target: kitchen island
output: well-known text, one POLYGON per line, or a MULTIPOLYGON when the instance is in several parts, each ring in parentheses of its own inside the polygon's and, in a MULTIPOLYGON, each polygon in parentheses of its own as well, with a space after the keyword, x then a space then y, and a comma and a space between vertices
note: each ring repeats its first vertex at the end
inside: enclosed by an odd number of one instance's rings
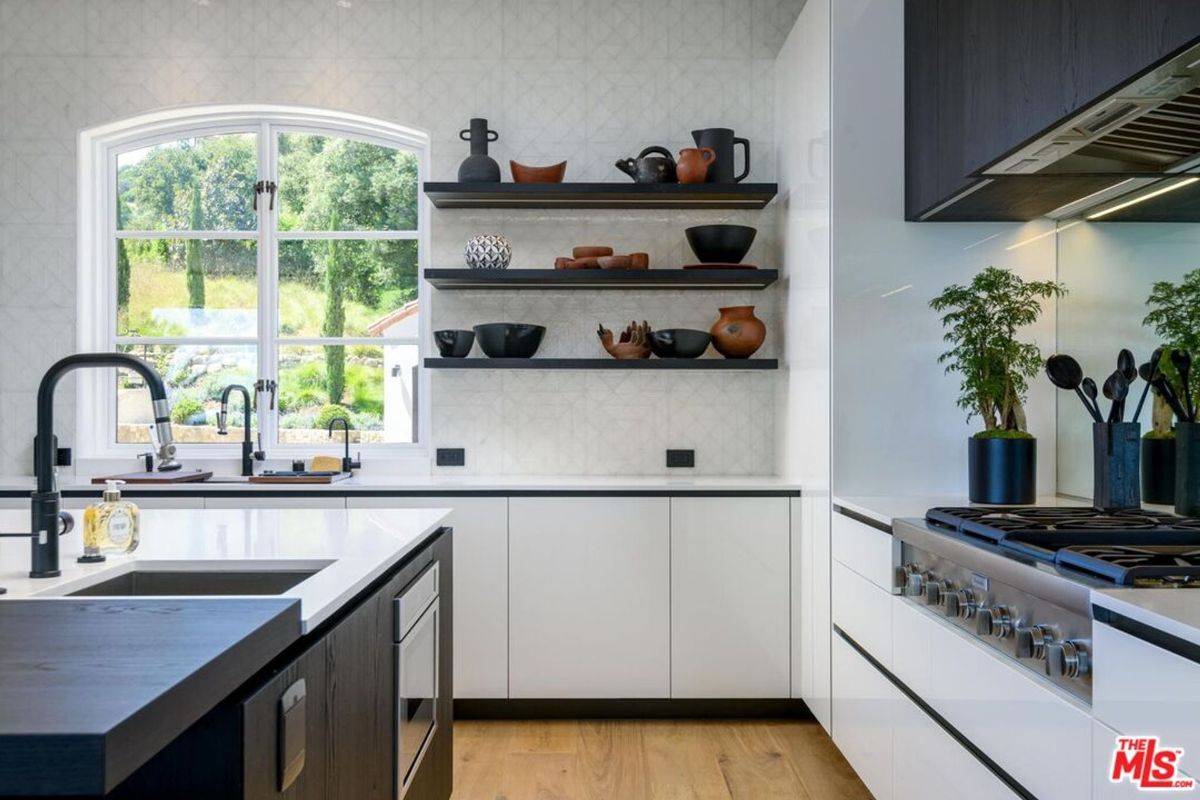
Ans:
MULTIPOLYGON (((0 546, 0 655, 0 796, 159 797, 274 797, 286 787, 288 797, 395 797, 397 782, 414 798, 450 796, 452 574, 450 530, 443 525, 447 510, 446 509, 143 511, 141 547, 131 556, 111 556, 102 564, 76 564, 81 548, 78 531, 62 537, 62 577, 29 580, 29 543, 17 539, 0 546), (398 707, 405 704, 427 725, 401 729, 398 707), (402 681, 398 671, 408 664, 413 672, 402 681), (405 688, 422 683, 414 698, 405 688)), ((13 531, 28 527, 28 513, 2 512, 0 530, 13 531)))

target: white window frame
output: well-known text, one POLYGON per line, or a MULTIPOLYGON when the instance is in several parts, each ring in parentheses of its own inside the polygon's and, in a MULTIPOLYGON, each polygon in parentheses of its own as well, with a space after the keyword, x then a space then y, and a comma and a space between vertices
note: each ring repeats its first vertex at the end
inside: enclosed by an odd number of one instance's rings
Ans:
MULTIPOLYGON (((78 162, 77 343, 79 352, 106 352, 135 338, 116 336, 116 166, 118 153, 181 139, 225 133, 255 133, 259 136, 258 180, 276 180, 275 147, 270 138, 281 132, 338 136, 406 150, 417 156, 419 186, 429 172, 429 138, 426 133, 378 119, 324 109, 271 105, 215 105, 164 110, 85 130, 79 135, 78 162)), ((277 378, 278 347, 379 341, 355 336, 336 339, 278 337, 277 276, 270 272, 277 241, 344 239, 415 239, 418 243, 418 299, 421 304, 418 339, 390 338, 389 344, 417 344, 421 359, 431 346, 430 288, 423 277, 430 251, 428 199, 418 190, 417 230, 409 232, 345 231, 291 233, 276 230, 278 211, 258 214, 258 230, 204 234, 207 239, 258 239, 259 320, 257 336, 208 340, 202 337, 148 339, 146 343, 253 345, 268 351, 259 358, 277 378)), ((76 432, 81 466, 91 459, 124 459, 148 449, 145 443, 116 443, 116 370, 86 370, 77 372, 76 432)), ((417 368, 417 442, 364 444, 370 460, 404 461, 428 467, 430 432, 430 378, 423 366, 417 368)), ((180 458, 196 461, 239 457, 239 442, 213 444, 179 444, 180 458)), ((268 447, 268 457, 292 458, 317 452, 340 453, 343 447, 336 438, 327 445, 276 443, 268 447)), ((258 417, 265 441, 277 441, 278 413, 258 417)), ((121 232, 148 238, 178 238, 184 232, 121 232)))

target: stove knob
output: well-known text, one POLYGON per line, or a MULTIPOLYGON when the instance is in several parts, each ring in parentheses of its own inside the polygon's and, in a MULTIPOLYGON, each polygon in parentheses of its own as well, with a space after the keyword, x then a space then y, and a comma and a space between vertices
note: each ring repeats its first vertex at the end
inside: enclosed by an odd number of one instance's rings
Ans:
POLYGON ((1048 675, 1059 678, 1078 678, 1086 675, 1090 670, 1090 660, 1086 642, 1077 640, 1067 640, 1060 643, 1047 644, 1046 670, 1048 675))
POLYGON ((973 592, 969 589, 961 589, 948 593, 945 598, 945 617, 968 619, 975 615, 976 605, 973 592))
POLYGON ((1041 660, 1046 659, 1046 648, 1054 641, 1053 630, 1047 625, 1031 625, 1026 627, 1018 627, 1015 632, 1015 655, 1019 658, 1027 658, 1041 660))
POLYGON ((925 590, 925 578, 923 574, 919 572, 913 571, 908 574, 905 590, 905 593, 911 597, 916 597, 922 595, 925 590))
POLYGON ((1012 621, 1010 613, 1007 607, 1002 605, 997 605, 987 609, 980 607, 978 610, 976 630, 978 634, 990 636, 1001 639, 1006 638, 1010 635, 1012 628, 1012 621))
POLYGON ((948 588, 948 583, 938 580, 928 580, 925 586, 925 604, 931 606, 936 606, 941 604, 945 593, 948 588))

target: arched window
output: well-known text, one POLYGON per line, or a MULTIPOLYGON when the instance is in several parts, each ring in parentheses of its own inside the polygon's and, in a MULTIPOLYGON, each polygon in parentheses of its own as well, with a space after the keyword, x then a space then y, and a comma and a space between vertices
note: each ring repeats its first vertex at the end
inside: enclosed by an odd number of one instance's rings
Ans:
MULTIPOLYGON (((251 425, 268 450, 293 448, 310 453, 330 443, 327 429, 332 418, 346 417, 357 443, 402 451, 419 442, 420 356, 424 332, 419 311, 420 268, 427 248, 425 211, 419 188, 426 170, 427 136, 397 125, 348 114, 275 107, 219 107, 162 112, 86 131, 81 136, 79 317, 82 349, 127 351, 153 362, 169 385, 176 442, 213 454, 242 440, 243 416, 240 394, 231 395, 227 435, 220 434, 217 417, 222 391, 229 384, 242 384, 258 397, 251 425)), ((95 374, 81 384, 80 439, 85 455, 116 456, 149 441, 150 408, 134 374, 95 374)))

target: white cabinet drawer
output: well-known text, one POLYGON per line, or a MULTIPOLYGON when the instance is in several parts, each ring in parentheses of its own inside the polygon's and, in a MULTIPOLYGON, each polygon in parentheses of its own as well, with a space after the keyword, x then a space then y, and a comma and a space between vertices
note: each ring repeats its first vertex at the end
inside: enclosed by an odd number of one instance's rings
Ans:
MULTIPOLYGON (((892 799, 893 765, 893 706, 900 694, 894 685, 835 632, 832 644, 832 739, 876 800, 892 799)), ((898 795, 898 800, 910 800, 898 795)))
POLYGON ((898 692, 893 708, 893 797, 899 800, 1014 800, 1019 797, 990 770, 904 694, 898 692))
MULTIPOLYGON (((200 495, 184 497, 130 496, 124 493, 122 497, 134 503, 141 509, 201 509, 205 507, 204 498, 200 495)), ((63 497, 61 507, 65 510, 81 510, 100 499, 101 492, 98 487, 96 497, 63 497)), ((24 508, 29 506, 28 501, 24 501, 24 508)))
POLYGON ((1096 623, 1092 632, 1095 663, 1093 690, 1094 717, 1124 735, 1158 735, 1165 746, 1182 747, 1185 751, 1185 770, 1189 767, 1195 772, 1200 765, 1200 664, 1168 651, 1102 623, 1096 623))
POLYGON ((1091 717, 1087 710, 975 641, 967 635, 922 611, 929 636, 929 682, 922 696, 929 706, 1036 797, 1060 800, 1082 800, 1089 797, 1091 788, 1091 717))
POLYGON ((699 497, 670 499, 671 561, 671 696, 682 698, 784 698, 790 695, 789 583, 790 517, 788 498, 699 497))
POLYGON ((667 698, 670 691, 670 531, 668 498, 593 497, 534 498, 514 497, 509 500, 510 520, 510 696, 514 698, 667 698))
POLYGON ((891 535, 853 519, 835 510, 832 516, 832 548, 833 558, 863 576, 882 589, 889 592, 893 591, 895 580, 895 562, 894 549, 898 545, 891 535))
POLYGON ((861 647, 887 668, 891 670, 892 654, 892 604, 898 599, 841 563, 835 562, 832 567, 832 619, 834 624, 840 628, 861 647))

